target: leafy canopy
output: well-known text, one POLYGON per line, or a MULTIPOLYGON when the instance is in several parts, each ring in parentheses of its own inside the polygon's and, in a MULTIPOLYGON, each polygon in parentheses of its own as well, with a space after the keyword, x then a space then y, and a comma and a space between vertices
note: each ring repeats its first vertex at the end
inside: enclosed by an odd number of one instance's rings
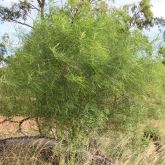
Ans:
POLYGON ((54 9, 48 18, 36 21, 32 33, 28 36, 22 48, 9 60, 9 64, 1 77, 0 92, 2 96, 0 107, 2 113, 9 116, 14 115, 30 116, 32 118, 39 118, 44 131, 48 131, 55 126, 59 137, 61 132, 73 137, 81 133, 88 133, 95 128, 99 128, 107 121, 114 123, 122 124, 136 122, 139 118, 144 116, 144 104, 143 97, 147 92, 148 86, 154 80, 155 62, 161 67, 162 73, 165 71, 161 62, 155 61, 152 55, 153 47, 144 34, 138 29, 132 30, 125 21, 127 14, 124 10, 111 10, 107 12, 99 12, 95 13, 88 5, 82 5, 75 14, 75 8, 69 5, 62 9, 54 9))

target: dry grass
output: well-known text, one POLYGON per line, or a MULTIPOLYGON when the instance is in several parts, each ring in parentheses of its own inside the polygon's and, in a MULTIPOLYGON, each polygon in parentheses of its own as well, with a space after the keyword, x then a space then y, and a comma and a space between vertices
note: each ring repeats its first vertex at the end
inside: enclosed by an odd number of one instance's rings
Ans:
POLYGON ((157 152, 155 149, 155 148, 154 144, 151 143, 148 147, 144 148, 146 149, 142 151, 141 152, 137 150, 137 151, 132 152, 131 150, 126 148, 127 149, 123 148, 124 153, 123 151, 122 153, 122 156, 118 159, 116 161, 115 165, 164 165, 165 163, 165 147, 162 147, 162 151, 161 152, 157 152))
MULTIPOLYGON (((60 145, 62 146, 59 149, 55 148, 53 150, 53 156, 50 156, 50 159, 43 159, 43 153, 37 150, 35 149, 38 147, 24 146, 16 146, 12 148, 9 152, 3 152, 0 157, 0 165, 53 165, 52 160, 56 160, 53 162, 57 162, 57 159, 51 159, 54 158, 60 157, 60 161, 57 165, 104 165, 102 164, 94 164, 93 160, 95 159, 96 153, 113 161, 113 165, 165 165, 165 146, 162 144, 161 150, 156 151, 154 143, 148 141, 148 145, 140 139, 136 137, 136 138, 131 135, 127 135, 123 136, 123 134, 114 135, 113 132, 110 132, 105 135, 100 136, 95 134, 88 139, 84 139, 84 142, 78 147, 72 144, 67 146, 60 145)), ((53 164, 56 165, 56 163, 53 164)))
MULTIPOLYGON (((94 160, 97 154, 114 161, 113 162, 112 165, 165 165, 165 139, 162 135, 161 142, 161 149, 157 152, 153 142, 148 140, 144 141, 142 139, 142 133, 140 128, 136 134, 124 135, 124 133, 118 132, 110 132, 100 135, 94 133, 88 138, 84 139, 81 144, 75 145, 71 144, 67 146, 60 145, 62 146, 59 149, 55 148, 53 150, 53 156, 50 156, 50 159, 47 160, 43 159, 43 153, 35 149, 38 147, 26 146, 15 146, 10 149, 10 151, 5 152, 0 152, 0 165, 53 165, 52 161, 55 157, 54 162, 57 162, 57 157, 60 158, 58 165, 105 165, 103 164, 94 164, 93 160, 94 160)), ((153 121, 154 125, 159 128, 163 136, 164 130, 164 121, 153 121)), ((2 132, 1 137, 6 137, 6 133, 2 132)), ((29 127, 28 123, 25 127, 31 131, 31 127, 29 127)), ((4 127, 5 129, 8 129, 8 127, 4 127)), ((56 165, 56 163, 53 164, 56 165)))

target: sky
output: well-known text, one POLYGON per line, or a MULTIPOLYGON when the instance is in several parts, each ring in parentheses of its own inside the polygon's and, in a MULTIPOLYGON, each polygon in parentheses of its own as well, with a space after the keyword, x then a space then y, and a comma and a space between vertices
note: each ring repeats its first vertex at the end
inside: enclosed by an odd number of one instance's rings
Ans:
MULTIPOLYGON (((12 35, 11 40, 13 39, 14 41, 14 39, 17 34, 18 29, 19 31, 19 26, 13 23, 0 23, 0 38, 6 31, 11 37, 12 35)), ((151 0, 152 6, 152 10, 154 14, 154 16, 158 17, 162 17, 165 18, 165 0, 151 0)), ((115 5, 119 7, 125 4, 134 3, 138 2, 140 0, 115 0, 115 5)), ((7 6, 8 6, 8 7, 12 5, 12 3, 15 3, 19 1, 17 0, 0 0, 0 5, 7 6)), ((157 31, 158 30, 154 29, 150 32, 151 37, 152 36, 156 35, 157 31)))
MULTIPOLYGON (((165 0, 151 0, 152 6, 152 10, 154 14, 154 16, 159 17, 164 17, 165 19, 165 0)), ((140 0, 117 0, 115 1, 117 5, 117 6, 121 6, 125 4, 137 2, 140 0)))

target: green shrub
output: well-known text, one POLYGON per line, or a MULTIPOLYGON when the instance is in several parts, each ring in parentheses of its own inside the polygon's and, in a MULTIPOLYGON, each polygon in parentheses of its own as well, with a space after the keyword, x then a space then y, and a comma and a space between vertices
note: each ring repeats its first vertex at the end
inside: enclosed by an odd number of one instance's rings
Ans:
POLYGON ((88 133, 98 128, 102 127, 105 121, 118 122, 117 126, 127 123, 134 124, 138 123, 134 119, 140 120, 146 115, 143 115, 143 97, 149 84, 153 78, 152 73, 154 69, 155 61, 152 57, 152 45, 143 33, 137 29, 132 30, 124 20, 120 13, 124 11, 112 10, 106 13, 99 13, 94 16, 93 11, 82 7, 78 16, 72 19, 73 14, 67 6, 64 10, 55 9, 49 17, 42 21, 38 20, 35 24, 34 29, 24 42, 23 48, 16 52, 15 56, 9 60, 9 64, 3 76, 1 76, 0 91, 4 97, 1 100, 0 108, 3 115, 16 115, 29 116, 32 118, 39 118, 45 134, 49 132, 52 127, 55 127, 58 135, 64 134, 66 136, 76 137, 81 135, 80 133, 88 133))

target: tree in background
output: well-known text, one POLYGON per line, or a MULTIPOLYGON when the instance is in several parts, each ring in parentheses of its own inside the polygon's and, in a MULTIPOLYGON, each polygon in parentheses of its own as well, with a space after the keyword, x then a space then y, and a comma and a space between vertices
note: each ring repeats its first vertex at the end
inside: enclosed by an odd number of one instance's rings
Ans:
POLYGON ((33 28, 33 26, 28 24, 25 22, 29 17, 29 16, 33 9, 40 13, 40 14, 43 19, 44 15, 45 0, 36 0, 37 4, 38 2, 38 7, 35 6, 33 0, 27 1, 29 0, 19 0, 19 2, 18 3, 14 3, 10 8, 8 7, 4 7, 0 5, 0 20, 3 22, 12 22, 20 24, 28 27, 33 28))
POLYGON ((131 10, 133 14, 131 22, 131 24, 135 26, 135 24, 138 28, 143 29, 141 28, 146 28, 154 26, 154 18, 153 14, 151 10, 151 4, 150 0, 142 0, 139 4, 135 5, 134 4, 131 8, 131 10))
POLYGON ((9 41, 9 37, 8 33, 5 33, 2 37, 2 39, 0 45, 0 61, 4 60, 4 56, 7 52, 7 46, 9 41))
MULTIPOLYGON (((3 23, 5 21, 10 22, 14 22, 28 27, 33 28, 33 25, 30 25, 24 22, 29 18, 29 16, 33 10, 35 10, 39 13, 41 18, 44 18, 46 14, 50 15, 50 13, 45 9, 47 5, 50 11, 52 7, 56 7, 53 5, 51 8, 51 4, 53 4, 56 2, 53 0, 49 0, 46 4, 46 0, 34 0, 36 1, 30 0, 19 0, 19 2, 18 3, 14 3, 10 8, 6 7, 0 6, 0 18, 3 23), (23 22, 20 21, 22 20, 23 22)), ((150 0, 142 0, 137 4, 129 5, 125 5, 126 10, 130 16, 130 20, 129 21, 132 26, 136 26, 141 29, 143 28, 147 28, 152 27, 155 25, 163 25, 164 27, 164 22, 165 22, 163 18, 158 18, 153 16, 153 14, 151 10, 151 4, 150 0)), ((109 6, 107 2, 105 1, 97 1, 94 0, 90 1, 86 0, 84 1, 71 1, 69 2, 73 5, 71 10, 73 10, 74 14, 76 14, 79 7, 83 4, 90 6, 96 11, 99 12, 107 10, 108 6, 109 6)), ((112 2, 114 2, 115 3, 116 2, 112 0, 112 2)))

